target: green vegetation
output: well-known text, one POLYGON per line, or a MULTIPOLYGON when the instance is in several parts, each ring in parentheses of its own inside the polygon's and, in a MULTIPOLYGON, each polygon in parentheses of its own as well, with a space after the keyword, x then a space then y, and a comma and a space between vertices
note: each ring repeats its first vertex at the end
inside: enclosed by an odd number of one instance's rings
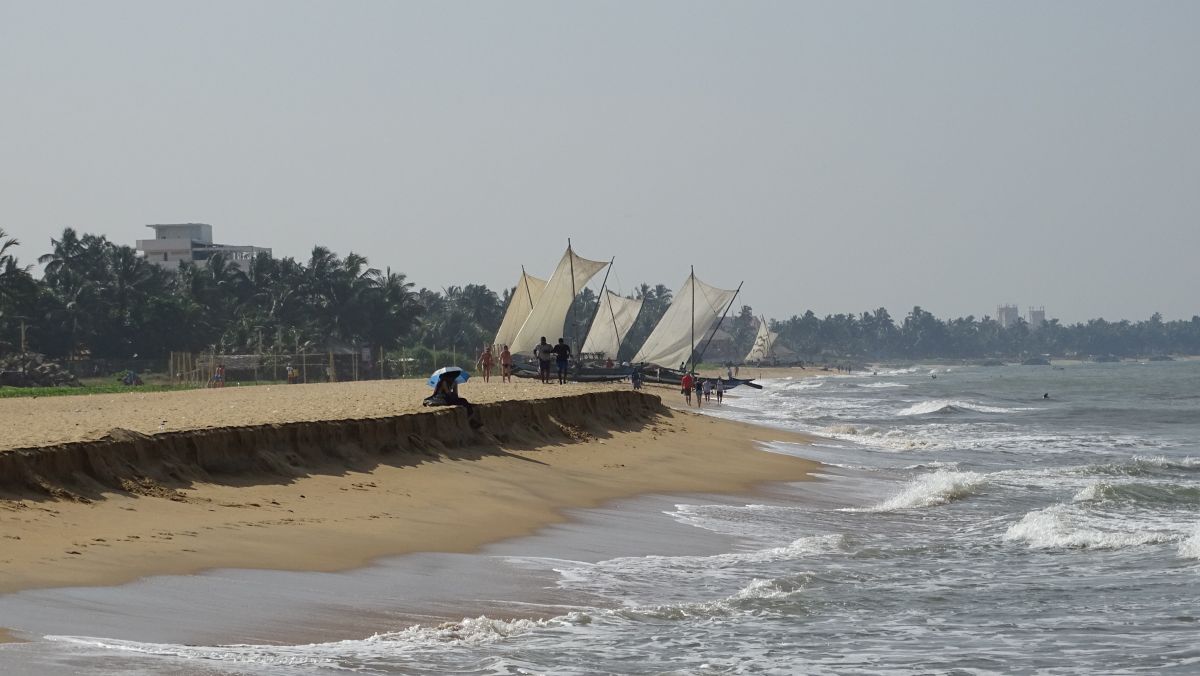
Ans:
POLYGON ((1021 319, 1007 329, 991 318, 976 319, 972 316, 950 320, 940 320, 918 306, 897 324, 883 307, 860 315, 840 314, 819 318, 811 312, 772 324, 772 329, 779 332, 781 341, 802 355, 818 355, 824 352, 870 359, 900 359, 1018 357, 1029 355, 1077 356, 1102 355, 1129 357, 1165 354, 1200 354, 1200 316, 1184 321, 1164 322, 1159 314, 1140 322, 1108 322, 1100 318, 1064 327, 1054 318, 1035 330, 1021 319))
POLYGON ((106 384, 102 385, 85 385, 81 387, 0 387, 0 398, 37 397, 71 396, 97 394, 158 392, 189 389, 195 389, 195 386, 173 385, 146 385, 135 387, 130 387, 119 384, 106 384))
MULTIPOLYGON (((452 286, 438 291, 415 287, 403 273, 369 267, 367 258, 353 252, 342 258, 323 246, 314 247, 307 261, 258 255, 243 269, 216 254, 203 266, 183 264, 174 272, 141 259, 132 248, 67 228, 38 259, 46 268, 39 280, 15 256, 19 243, 0 230, 0 354, 18 351, 23 344, 54 359, 164 360, 169 352, 282 355, 319 354, 337 348, 368 346, 388 352, 389 373, 414 373, 453 361, 469 366, 497 329, 512 289, 499 294, 483 285, 452 286)), ((918 306, 899 322, 885 310, 818 317, 811 311, 771 324, 781 343, 805 360, 850 357, 866 359, 1011 358, 1034 354, 1139 356, 1162 354, 1200 354, 1200 317, 1165 323, 1158 314, 1139 322, 1094 320, 1065 327, 1053 319, 1035 331, 1022 321, 1004 330, 990 317, 940 320, 918 306)), ((672 301, 672 291, 664 285, 641 284, 632 295, 646 301, 618 356, 624 361, 632 358, 672 301)), ((743 306, 722 325, 734 338, 727 355, 745 355, 753 341, 757 323, 751 306, 743 306)), ((576 300, 566 332, 578 345, 596 307, 596 295, 586 289, 576 300)), ((709 361, 724 360, 709 353, 709 361)))

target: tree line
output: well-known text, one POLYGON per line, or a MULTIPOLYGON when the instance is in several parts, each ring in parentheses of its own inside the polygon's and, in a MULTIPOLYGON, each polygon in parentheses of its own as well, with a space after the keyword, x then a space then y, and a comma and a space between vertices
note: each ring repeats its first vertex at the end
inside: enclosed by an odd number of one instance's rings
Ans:
POLYGON ((1019 317, 1011 326, 1002 327, 997 320, 986 316, 979 320, 972 316, 942 320, 917 306, 901 320, 895 321, 884 307, 859 314, 836 314, 820 318, 810 311, 803 315, 772 323, 772 329, 780 334, 780 342, 801 354, 814 358, 852 356, 869 360, 933 358, 1010 359, 1046 355, 1058 357, 1129 357, 1177 354, 1200 355, 1200 315, 1187 320, 1165 321, 1155 312, 1149 319, 1137 322, 1096 319, 1065 326, 1053 318, 1035 328, 1019 317))
MULTIPOLYGON (((19 242, 0 229, 0 353, 18 351, 22 345, 55 358, 159 358, 172 351, 228 354, 321 351, 336 345, 392 350, 417 347, 473 353, 492 340, 514 288, 495 291, 478 283, 435 290, 416 287, 404 273, 370 267, 367 257, 351 252, 343 258, 324 246, 315 246, 306 261, 259 254, 243 268, 217 253, 203 265, 183 263, 173 271, 143 259, 133 248, 67 228, 36 261, 45 267, 39 279, 17 257, 19 242)), ((1130 356, 1175 353, 1200 355, 1200 319, 1164 322, 1159 314, 1138 323, 1097 320, 1065 326, 1053 319, 1035 330, 1021 320, 1006 329, 989 317, 941 320, 918 307, 898 322, 884 310, 817 317, 812 311, 771 324, 781 343, 806 360, 856 357, 865 359, 1014 357, 1033 354, 1130 356)), ((644 299, 643 309, 621 349, 620 360, 631 359, 671 303, 673 290, 661 284, 640 284, 630 296, 644 299)), ((733 336, 735 353, 746 354, 758 328, 752 307, 743 304, 722 326, 733 336)), ((580 342, 596 309, 597 296, 588 288, 575 300, 566 333, 580 342)))

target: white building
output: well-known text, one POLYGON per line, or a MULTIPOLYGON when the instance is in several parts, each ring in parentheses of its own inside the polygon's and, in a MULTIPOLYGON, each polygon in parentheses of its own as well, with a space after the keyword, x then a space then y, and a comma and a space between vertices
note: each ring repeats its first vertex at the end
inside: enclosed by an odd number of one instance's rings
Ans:
POLYGON ((1002 305, 997 307, 997 314, 996 319, 1002 328, 1008 328, 1016 324, 1019 317, 1019 308, 1015 305, 1002 305))
POLYGON ((171 269, 177 268, 180 262, 190 262, 199 265, 206 265, 209 258, 215 254, 219 253, 232 263, 244 269, 258 253, 272 254, 272 249, 245 245, 235 245, 215 244, 212 239, 212 225, 200 223, 187 223, 185 224, 156 224, 146 226, 154 229, 155 235, 154 239, 137 240, 137 251, 147 260, 171 269))
POLYGON ((1045 310, 1044 306, 1038 307, 1034 307, 1030 306, 1028 310, 1027 318, 1030 328, 1035 330, 1041 327, 1045 321, 1045 310))

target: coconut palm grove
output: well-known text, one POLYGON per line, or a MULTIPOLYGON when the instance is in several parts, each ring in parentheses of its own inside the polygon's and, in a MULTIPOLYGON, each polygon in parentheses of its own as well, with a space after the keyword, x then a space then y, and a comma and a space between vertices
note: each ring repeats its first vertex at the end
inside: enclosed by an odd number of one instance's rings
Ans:
MULTIPOLYGON (((55 360, 161 358, 172 352, 255 354, 325 350, 329 344, 368 346, 378 355, 401 351, 431 362, 435 349, 473 355, 493 338, 513 289, 496 290, 474 283, 440 289, 422 288, 395 267, 375 267, 366 257, 352 252, 342 256, 324 246, 314 246, 307 261, 259 254, 244 269, 216 254, 204 266, 182 263, 173 271, 148 262, 132 248, 68 228, 39 250, 0 231, 0 353, 37 352, 55 360)), ((885 309, 818 316, 810 310, 770 324, 780 343, 806 361, 907 359, 911 358, 1020 359, 1036 355, 1063 357, 1145 357, 1200 354, 1200 316, 1167 322, 1157 313, 1141 321, 1095 319, 1065 326, 1052 319, 1036 329, 1020 320, 1005 329, 991 317, 941 319, 917 306, 902 318, 895 318, 885 309)), ((643 283, 632 294, 645 300, 642 312, 621 349, 620 359, 630 359, 670 303, 673 291, 661 284, 643 283)), ((758 320, 752 306, 740 305, 721 325, 732 336, 734 353, 744 354, 754 340, 758 320)), ((585 327, 596 307, 596 296, 589 288, 577 298, 571 321, 585 327)))

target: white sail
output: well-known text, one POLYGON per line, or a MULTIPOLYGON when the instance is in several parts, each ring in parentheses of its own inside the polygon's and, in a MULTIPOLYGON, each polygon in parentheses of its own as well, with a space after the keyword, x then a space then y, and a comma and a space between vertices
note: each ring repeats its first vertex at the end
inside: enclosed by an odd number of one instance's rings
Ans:
POLYGON ((671 304, 635 357, 634 362, 651 363, 674 369, 689 359, 693 349, 700 350, 709 333, 724 313, 736 295, 737 291, 720 289, 706 284, 691 274, 675 296, 671 304), (694 334, 697 345, 693 348, 691 340, 694 334))
POLYGON ((547 281, 522 273, 515 290, 511 297, 503 319, 495 339, 494 344, 498 350, 503 345, 511 345, 517 333, 528 317, 541 295, 546 285, 547 281))
POLYGON ((569 247, 534 305, 533 309, 509 344, 512 354, 530 354, 543 336, 553 345, 559 337, 563 337, 566 320, 574 295, 579 293, 593 276, 609 263, 594 261, 577 256, 569 247))
POLYGON ((765 361, 772 357, 772 349, 778 334, 769 331, 766 319, 759 321, 758 330, 752 347, 743 360, 748 363, 765 361))
POLYGON ((615 359, 622 341, 634 323, 642 307, 643 300, 623 297, 607 290, 600 301, 599 308, 581 351, 587 353, 602 353, 608 357, 615 359))

